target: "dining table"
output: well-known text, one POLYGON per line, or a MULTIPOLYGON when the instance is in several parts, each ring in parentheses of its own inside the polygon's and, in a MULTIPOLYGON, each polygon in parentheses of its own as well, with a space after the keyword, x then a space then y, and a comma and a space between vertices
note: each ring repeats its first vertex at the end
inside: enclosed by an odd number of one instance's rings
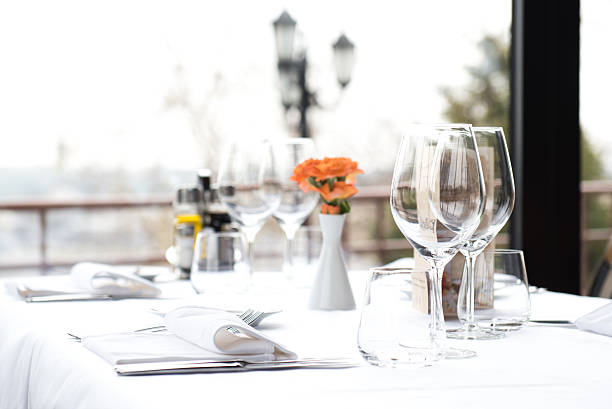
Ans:
MULTIPOLYGON (((452 345, 473 350, 478 355, 468 359, 445 359, 429 366, 390 368, 370 365, 361 358, 357 343, 360 312, 368 271, 353 270, 348 274, 358 308, 350 311, 321 311, 308 309, 309 286, 287 282, 280 272, 255 272, 263 279, 246 294, 195 293, 187 280, 159 282, 162 294, 159 298, 49 302, 26 302, 5 290, 5 283, 18 282, 39 287, 66 284, 67 275, 28 276, 5 274, 0 280, 0 408, 67 408, 135 408, 323 408, 469 408, 480 407, 503 408, 612 408, 612 337, 584 331, 570 325, 563 326, 527 324, 499 340, 449 341, 452 345), (304 368, 260 371, 126 376, 119 376, 110 364, 86 348, 69 333, 81 336, 128 331, 159 324, 161 318, 153 311, 166 311, 177 306, 189 304, 281 309, 263 321, 258 329, 302 357, 351 359, 356 363, 355 367, 327 369, 304 368)), ((605 299, 552 292, 542 289, 531 294, 532 318, 573 320, 611 301, 605 299)), ((458 324, 449 318, 448 325, 458 324)))

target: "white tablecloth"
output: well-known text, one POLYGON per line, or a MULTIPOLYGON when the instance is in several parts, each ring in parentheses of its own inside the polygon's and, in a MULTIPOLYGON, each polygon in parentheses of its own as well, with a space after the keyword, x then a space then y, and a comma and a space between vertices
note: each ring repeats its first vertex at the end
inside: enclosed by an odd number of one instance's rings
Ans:
MULTIPOLYGON (((568 328, 527 327, 500 340, 484 341, 464 341, 463 345, 478 352, 476 359, 444 361, 428 368, 386 369, 365 365, 355 368, 331 370, 306 370, 129 377, 118 377, 110 365, 67 336, 66 331, 119 330, 142 328, 159 320, 147 309, 170 307, 180 301, 174 300, 124 300, 27 304, 3 293, 0 297, 0 408, 166 408, 243 407, 377 408, 381 407, 460 408, 476 407, 515 408, 545 407, 550 408, 612 408, 612 338, 568 328)), ((358 356, 356 341, 359 311, 343 312, 310 311, 306 309, 307 289, 292 293, 281 290, 271 302, 283 303, 284 312, 267 319, 261 329, 302 356, 358 356)), ((533 317, 573 319, 610 301, 555 293, 533 295, 533 317)), ((365 273, 350 272, 357 303, 361 302, 365 273)), ((164 287, 164 294, 191 293, 188 283, 173 283, 164 287)), ((33 278, 36 283, 43 284, 62 279, 55 277, 33 278)))

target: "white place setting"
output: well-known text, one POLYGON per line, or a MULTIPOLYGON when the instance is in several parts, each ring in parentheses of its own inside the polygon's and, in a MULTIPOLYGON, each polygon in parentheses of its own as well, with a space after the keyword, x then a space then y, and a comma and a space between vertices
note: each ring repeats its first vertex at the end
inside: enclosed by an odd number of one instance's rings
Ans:
POLYGON ((68 275, 2 278, 0 309, 0 408, 191 408, 247 405, 251 407, 346 407, 357 408, 418 406, 467 408, 488 405, 503 409, 545 404, 556 408, 607 407, 609 388, 609 359, 612 348, 612 304, 607 299, 558 293, 530 285, 523 250, 499 248, 494 240, 507 221, 514 205, 514 182, 503 130, 498 127, 474 128, 468 124, 413 125, 403 136, 396 159, 389 200, 391 217, 414 250, 414 258, 403 257, 387 265, 358 270, 347 267, 341 239, 358 180, 365 172, 349 157, 316 158, 313 144, 297 140, 253 140, 248 143, 230 143, 221 163, 216 205, 226 205, 232 222, 211 223, 212 212, 200 217, 198 205, 203 190, 181 188, 176 204, 173 253, 179 261, 164 270, 165 280, 147 279, 137 266, 114 266, 85 262, 74 265, 68 275), (253 244, 263 224, 274 216, 286 237, 283 267, 278 271, 256 271, 253 244), (294 248, 304 233, 318 237, 319 255, 298 266, 294 248), (316 207, 321 230, 301 226, 316 207))

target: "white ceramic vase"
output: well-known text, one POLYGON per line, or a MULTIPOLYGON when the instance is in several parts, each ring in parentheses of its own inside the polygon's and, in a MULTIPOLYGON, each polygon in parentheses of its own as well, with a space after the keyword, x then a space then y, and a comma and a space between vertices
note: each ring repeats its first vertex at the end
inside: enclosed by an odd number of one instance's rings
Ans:
POLYGON ((320 223, 323 239, 322 247, 320 257, 318 263, 316 276, 309 300, 309 308, 316 310, 351 310, 355 309, 355 302, 348 278, 341 243, 342 230, 344 223, 345 215, 334 215, 320 214, 320 223))

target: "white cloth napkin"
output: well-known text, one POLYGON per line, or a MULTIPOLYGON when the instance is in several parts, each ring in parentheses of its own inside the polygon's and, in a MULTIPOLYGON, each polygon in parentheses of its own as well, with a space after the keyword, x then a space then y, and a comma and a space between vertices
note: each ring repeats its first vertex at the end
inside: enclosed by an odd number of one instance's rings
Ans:
POLYGON ((575 321, 575 325, 582 330, 598 333, 603 335, 612 336, 612 303, 609 303, 579 318, 575 321))
POLYGON ((242 355, 256 355, 277 356, 289 359, 294 359, 296 355, 261 332, 250 326, 232 313, 210 310, 203 307, 188 306, 175 309, 166 314, 165 319, 167 329, 183 339, 210 351, 221 354, 242 355))
POLYGON ((253 361, 264 361, 284 359, 295 359, 297 355, 254 328, 250 327, 233 314, 196 307, 180 307, 165 315, 165 323, 169 331, 168 333, 123 333, 92 336, 83 338, 82 342, 84 346, 112 364, 142 363, 187 360, 224 360, 241 359, 253 361))
POLYGON ((76 286, 93 294, 105 294, 115 296, 156 297, 161 294, 160 289, 151 282, 139 277, 134 274, 123 272, 109 265, 87 262, 83 262, 74 265, 71 270, 70 274, 73 282, 76 286))

